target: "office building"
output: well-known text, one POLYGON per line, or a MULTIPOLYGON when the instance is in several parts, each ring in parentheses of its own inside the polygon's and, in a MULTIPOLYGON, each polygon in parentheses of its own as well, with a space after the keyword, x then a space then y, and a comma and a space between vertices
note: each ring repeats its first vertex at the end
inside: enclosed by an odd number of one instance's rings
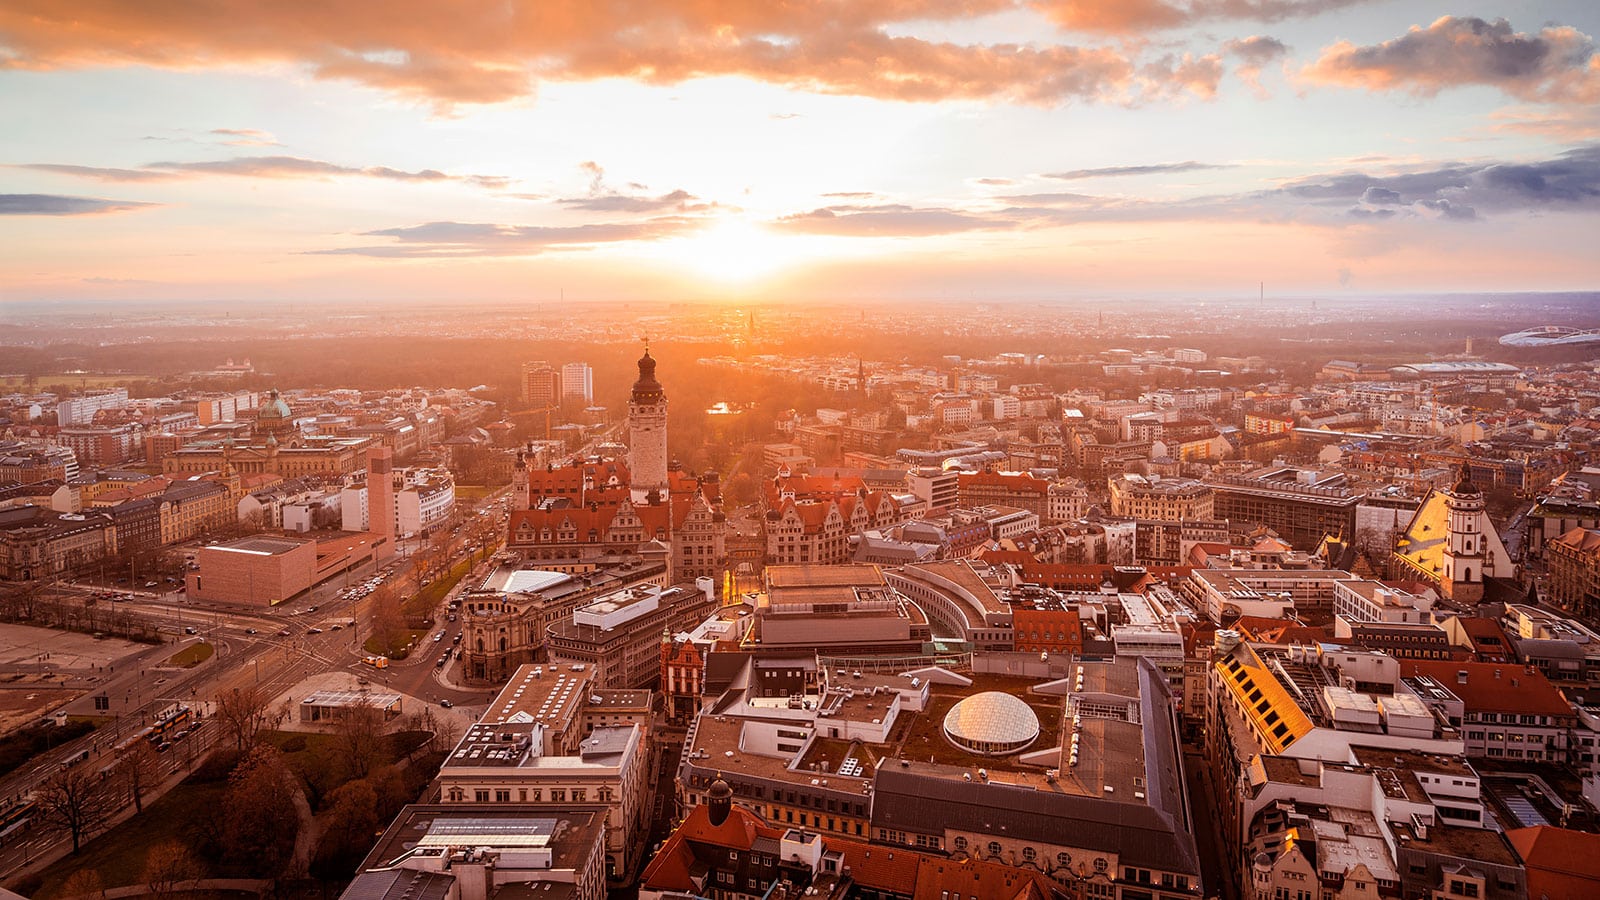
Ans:
POLYGON ((594 399, 593 382, 593 369, 585 362, 569 362, 562 366, 560 373, 561 396, 564 403, 576 403, 586 407, 592 404, 594 399))

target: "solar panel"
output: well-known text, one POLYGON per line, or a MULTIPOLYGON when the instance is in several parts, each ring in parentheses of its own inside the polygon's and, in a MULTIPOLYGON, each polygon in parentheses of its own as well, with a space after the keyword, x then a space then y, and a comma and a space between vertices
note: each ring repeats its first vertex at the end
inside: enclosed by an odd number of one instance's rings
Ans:
POLYGON ((549 835, 555 832, 556 820, 552 818, 464 818, 442 818, 434 820, 428 829, 429 835, 549 835))

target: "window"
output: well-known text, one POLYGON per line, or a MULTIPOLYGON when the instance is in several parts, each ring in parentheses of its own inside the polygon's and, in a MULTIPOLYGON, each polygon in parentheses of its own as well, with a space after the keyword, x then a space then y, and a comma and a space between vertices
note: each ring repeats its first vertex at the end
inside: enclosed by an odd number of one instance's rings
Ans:
POLYGON ((510 789, 505 789, 503 790, 495 790, 495 802, 506 803, 510 802, 511 794, 510 789))
POLYGON ((967 848, 967 838, 963 836, 957 836, 954 840, 954 849, 965 852, 967 848))
POLYGON ((489 802, 490 792, 486 789, 476 789, 474 793, 475 802, 485 803, 489 802))
POLYGON ((1023 848, 1022 857, 1025 861, 1032 862, 1036 861, 1037 857, 1037 850, 1033 847, 1029 846, 1023 848))
POLYGON ((992 841, 987 844, 987 852, 992 856, 998 857, 1001 852, 1001 846, 998 842, 992 841))
POLYGON ((561 803, 566 802, 566 793, 565 789, 551 789, 551 801, 555 803, 561 803))
POLYGON ((1102 873, 1107 871, 1108 867, 1108 863, 1106 859, 1102 858, 1095 858, 1093 865, 1095 871, 1102 873))

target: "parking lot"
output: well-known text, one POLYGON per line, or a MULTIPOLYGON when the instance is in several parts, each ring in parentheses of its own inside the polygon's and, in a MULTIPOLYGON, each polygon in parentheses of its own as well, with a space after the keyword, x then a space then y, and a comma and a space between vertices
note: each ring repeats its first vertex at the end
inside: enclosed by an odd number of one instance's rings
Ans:
POLYGON ((118 659, 146 648, 146 646, 115 638, 96 639, 91 635, 60 631, 17 624, 0 624, 0 675, 19 672, 30 673, 46 670, 92 673, 96 668, 114 664, 118 659))

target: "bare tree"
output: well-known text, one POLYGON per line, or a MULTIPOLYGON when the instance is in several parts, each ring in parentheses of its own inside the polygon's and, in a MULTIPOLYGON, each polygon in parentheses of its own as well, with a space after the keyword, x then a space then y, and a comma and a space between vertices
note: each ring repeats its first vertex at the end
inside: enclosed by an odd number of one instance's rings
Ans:
POLYGON ((236 861, 249 861, 261 872, 276 873, 288 858, 300 825, 297 811, 291 797, 294 790, 293 777, 274 748, 266 744, 257 744, 249 750, 230 777, 229 789, 223 800, 222 848, 227 857, 236 861))
POLYGON ((436 715, 432 707, 422 706, 419 711, 406 714, 401 720, 400 726, 403 731, 423 732, 429 735, 424 745, 427 751, 433 753, 446 753, 453 749, 460 736, 460 730, 453 718, 436 715))
POLYGON ((229 689, 218 697, 216 716, 225 732, 233 738, 237 749, 242 753, 252 748, 257 742, 262 732, 281 722, 280 714, 270 709, 270 699, 253 687, 229 689))
POLYGON ((398 648, 407 629, 399 593, 391 583, 384 583, 372 595, 369 608, 372 619, 372 633, 384 651, 391 651, 398 648))
POLYGON ((41 782, 36 792, 36 797, 43 820, 67 831, 71 836, 74 855, 80 850, 82 841, 92 834, 106 819, 111 810, 109 793, 105 789, 105 783, 84 764, 74 767, 60 768, 41 782))
POLYGON ((364 779, 376 768, 385 762, 384 713, 364 697, 361 701, 345 708, 337 723, 336 733, 338 753, 346 774, 351 779, 364 779))
POLYGON ((61 896, 68 898, 77 898, 77 900, 104 900, 105 894, 103 880, 98 870, 91 868, 82 868, 73 872, 62 885, 61 896))
POLYGON ((172 897, 181 883, 195 880, 200 874, 199 864, 186 846, 174 840, 169 840, 153 846, 148 852, 142 876, 149 888, 150 894, 160 900, 172 897))
POLYGON ((160 777, 160 757, 149 741, 140 739, 132 742, 119 753, 115 773, 121 783, 130 793, 137 813, 142 813, 143 794, 156 785, 160 777))

